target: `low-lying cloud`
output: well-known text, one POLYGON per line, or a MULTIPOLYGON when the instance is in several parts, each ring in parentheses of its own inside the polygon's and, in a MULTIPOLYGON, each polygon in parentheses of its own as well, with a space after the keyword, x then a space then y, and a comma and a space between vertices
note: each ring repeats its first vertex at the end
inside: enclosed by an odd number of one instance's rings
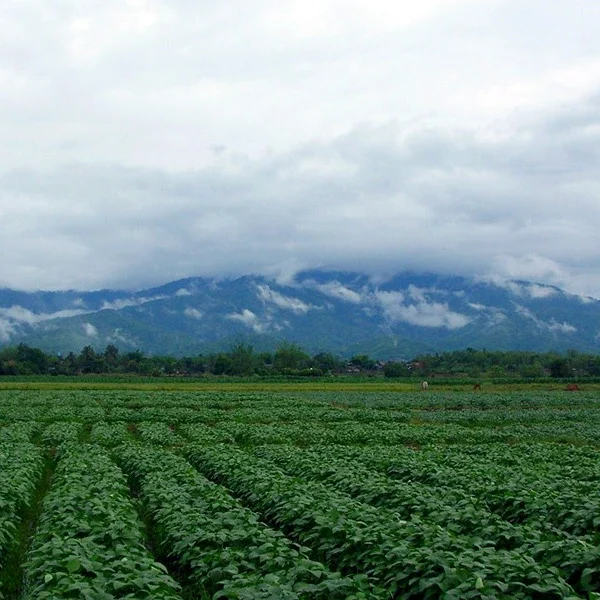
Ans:
MULTIPOLYGON (((0 280, 20 288, 91 288, 113 286, 137 288, 186 276, 227 276, 308 267, 336 268, 378 274, 413 269, 472 275, 493 274, 561 285, 579 293, 600 295, 600 270, 596 260, 600 205, 587 199, 600 184, 600 175, 587 159, 597 152, 588 142, 594 136, 600 148, 600 130, 581 130, 579 149, 563 155, 562 179, 547 173, 544 126, 540 123, 528 142, 507 139, 497 143, 430 133, 414 134, 404 141, 395 126, 354 131, 329 142, 308 144, 290 153, 243 164, 234 173, 225 168, 177 174, 149 170, 86 166, 74 166, 49 173, 10 172, 0 178, 3 247, 10 247, 12 259, 0 266, 0 280), (323 178, 300 169, 303 158, 332 155, 354 168, 323 178), (575 179, 588 184, 574 192, 571 183, 575 179), (84 202, 85 210, 73 211, 74 202, 84 202), (474 174, 485 174, 485 186, 474 174), (446 146, 442 156, 436 146, 446 146)), ((357 302, 354 293, 330 286, 327 292, 357 302)), ((104 308, 144 303, 144 299, 121 299, 104 308)), ((570 146, 575 146, 579 136, 569 130, 570 146)))
MULTIPOLYGON (((165 295, 158 295, 160 296, 144 297, 134 297, 117 299, 112 301, 104 301, 102 305, 102 310, 121 310, 121 309, 133 306, 140 306, 154 301, 169 298, 165 295)), ((178 292, 174 295, 180 295, 178 292)))
POLYGON ((98 335, 98 331, 96 327, 92 324, 88 322, 87 322, 83 324, 83 328, 85 333, 88 337, 95 337, 98 335))
POLYGON ((231 320, 237 321, 251 329, 256 333, 261 334, 271 331, 279 331, 282 327, 274 322, 270 316, 266 316, 262 318, 249 309, 244 309, 238 313, 232 313, 226 316, 231 320))
MULTIPOLYGON (((384 316, 391 322, 405 322, 416 326, 446 328, 450 330, 459 329, 467 325, 472 319, 468 316, 451 310, 446 303, 428 301, 424 296, 420 295, 417 301, 411 300, 406 304, 404 294, 397 292, 379 292, 374 293, 382 308, 384 316)), ((411 291, 414 297, 416 288, 412 287, 411 291)))
POLYGON ((548 321, 541 319, 525 307, 515 304, 515 308, 518 314, 534 322, 538 328, 561 333, 573 333, 577 332, 577 328, 573 325, 565 321, 559 322, 552 318, 548 321))
POLYGON ((184 311, 184 315, 188 317, 193 319, 200 320, 203 318, 203 313, 199 310, 195 308, 191 307, 186 307, 184 311))
POLYGON ((258 285, 257 290, 259 299, 266 304, 271 304, 281 309, 290 311, 297 315, 305 314, 315 307, 297 298, 286 296, 272 289, 267 285, 258 285))

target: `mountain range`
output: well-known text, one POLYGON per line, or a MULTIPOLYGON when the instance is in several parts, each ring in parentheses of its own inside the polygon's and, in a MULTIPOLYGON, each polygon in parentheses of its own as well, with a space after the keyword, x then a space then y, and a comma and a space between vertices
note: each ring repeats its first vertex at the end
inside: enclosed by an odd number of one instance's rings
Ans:
POLYGON ((384 281, 375 281, 365 274, 314 270, 299 272, 292 280, 282 281, 250 275, 232 279, 188 278, 145 290, 51 291, 27 292, 0 288, 0 345, 26 344, 54 353, 78 352, 88 344, 101 351, 110 343, 124 351, 140 349, 149 354, 191 355, 229 349, 237 342, 251 343, 256 351, 272 350, 284 341, 294 342, 312 354, 325 350, 345 357, 362 353, 378 359, 407 359, 419 354, 471 347, 501 350, 564 351, 570 349, 594 353, 600 352, 600 300, 571 294, 553 286, 526 281, 488 280, 422 273, 400 273, 384 281))

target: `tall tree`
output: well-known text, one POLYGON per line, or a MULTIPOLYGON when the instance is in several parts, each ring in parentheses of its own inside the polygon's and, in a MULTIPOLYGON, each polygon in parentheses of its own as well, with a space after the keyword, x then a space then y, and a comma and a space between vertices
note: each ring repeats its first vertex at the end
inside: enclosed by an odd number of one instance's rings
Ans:
POLYGON ((114 344, 110 344, 105 347, 104 353, 104 360, 109 370, 114 370, 117 368, 119 360, 119 350, 114 344))
POLYGON ((253 346, 240 342, 233 346, 229 354, 231 363, 229 368, 230 374, 235 375, 248 376, 253 374, 256 372, 257 364, 257 357, 254 353, 253 346))
POLYGON ((277 371, 292 370, 299 370, 311 367, 312 359, 301 347, 293 343, 286 342, 278 347, 273 357, 273 363, 274 367, 277 371))

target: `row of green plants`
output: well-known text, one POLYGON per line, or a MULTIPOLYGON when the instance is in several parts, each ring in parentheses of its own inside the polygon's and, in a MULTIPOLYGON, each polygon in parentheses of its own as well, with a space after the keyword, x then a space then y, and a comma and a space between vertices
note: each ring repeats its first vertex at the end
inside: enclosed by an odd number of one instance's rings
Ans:
POLYGON ((417 519, 401 520, 393 511, 372 507, 318 482, 309 482, 287 475, 273 464, 230 446, 204 446, 193 445, 184 447, 184 452, 192 464, 208 477, 225 485, 251 507, 294 539, 313 548, 325 563, 345 573, 365 573, 385 589, 390 598, 435 598, 570 599, 581 597, 560 575, 557 569, 539 564, 517 551, 495 549, 493 545, 477 544, 469 536, 458 536, 436 524, 417 519))
POLYGON ((164 450, 136 445, 123 445, 116 450, 120 463, 139 489, 145 512, 150 518, 160 554, 177 565, 194 597, 254 600, 264 598, 316 600, 337 599, 355 600, 380 597, 364 578, 345 578, 310 559, 306 548, 297 548, 280 533, 262 524, 257 516, 234 500, 224 488, 209 481, 196 472, 187 461, 164 450))
POLYGON ((378 444, 394 446, 404 445, 453 444, 459 443, 467 445, 488 444, 502 442, 511 444, 526 441, 547 441, 577 443, 585 443, 598 446, 600 442, 598 435, 598 426, 594 423, 566 423, 528 426, 524 425, 512 425, 504 427, 471 427, 441 422, 433 424, 412 423, 408 424, 378 423, 365 423, 350 421, 328 423, 326 424, 308 421, 264 423, 239 423, 232 420, 214 424, 216 428, 229 434, 241 445, 250 445, 268 443, 285 443, 303 446, 318 443, 349 445, 361 445, 378 444))
POLYGON ((383 472, 396 480, 422 483, 434 487, 468 487, 472 491, 479 485, 493 484, 497 485, 515 481, 524 482, 529 487, 540 481, 556 477, 594 484, 600 481, 600 462, 597 448, 589 446, 577 446, 528 441, 521 444, 510 444, 496 443, 484 445, 432 445, 416 448, 401 445, 392 447, 373 444, 361 446, 319 445, 310 449, 326 452, 328 457, 353 462, 358 462, 377 472, 383 472), (479 478, 473 478, 473 470, 479 474, 479 478))
POLYGON ((101 447, 82 445, 63 445, 57 453, 58 464, 51 487, 44 499, 41 517, 24 565, 25 585, 23 600, 57 600, 63 598, 88 598, 96 600, 107 600, 117 598, 164 600, 180 600, 178 584, 169 576, 164 566, 156 562, 146 548, 141 523, 129 496, 129 491, 124 475, 101 447))
POLYGON ((424 393, 416 390, 412 392, 316 392, 287 392, 243 394, 235 392, 122 391, 67 390, 55 391, 0 390, 0 420, 74 420, 86 422, 105 420, 159 420, 171 418, 183 421, 210 422, 226 420, 251 421, 301 420, 313 414, 314 420, 325 421, 345 420, 374 421, 408 421, 415 412, 421 417, 435 418, 446 411, 454 411, 446 415, 459 419, 479 416, 483 420, 488 415, 490 419, 503 417, 506 421, 517 418, 544 419, 548 421, 561 419, 580 420, 599 419, 600 398, 597 391, 581 391, 577 393, 558 391, 533 391, 498 393, 483 393, 443 391, 424 393))
MULTIPOLYGON (((153 536, 151 547, 187 585, 182 592, 198 597, 262 598, 272 596, 285 575, 248 570, 247 563, 270 553, 246 555, 245 516, 231 517, 245 511, 232 494, 254 511, 251 517, 279 539, 283 532, 301 558, 300 576, 284 590, 297 595, 325 583, 333 590, 350 584, 353 593, 377 597, 379 592, 367 583, 383 589, 383 598, 598 598, 600 549, 598 429, 600 400, 591 392, 485 394, 465 393, 341 394, 191 393, 117 391, 63 392, 0 392, 0 441, 35 449, 38 456, 59 446, 59 469, 47 499, 70 480, 77 490, 78 518, 103 513, 102 485, 114 475, 105 475, 106 451, 81 442, 88 439, 113 451, 132 478, 133 488, 129 490, 122 472, 108 459, 121 483, 115 502, 129 506, 128 514, 137 520, 130 497, 139 493, 153 536), (101 475, 89 485, 99 502, 82 500, 78 470, 61 472, 65 453, 88 454, 85 470, 92 472, 97 459, 101 475), (200 553, 227 539, 225 555, 213 547, 209 563, 229 565, 205 577, 193 579, 204 567, 200 553), (305 559, 318 563, 316 580, 303 578, 305 559), (180 558, 188 550, 196 562, 180 558), (204 477, 231 488, 229 492, 204 477), (171 555, 176 539, 182 543, 171 555), (38 448, 22 443, 34 440, 38 448)), ((69 530, 57 528, 45 557, 60 564, 60 547, 69 552, 88 535, 70 507, 66 512, 69 530)), ((73 597, 80 597, 97 575, 78 571, 72 562, 73 578, 67 570, 61 576, 73 597)), ((86 592, 92 597, 118 597, 120 592, 108 587, 108 570, 98 589, 86 592)), ((15 532, 22 524, 22 509, 5 513, 15 532)), ((141 597, 146 592, 124 588, 123 597, 141 597)), ((110 514, 120 519, 122 513, 111 504, 110 514)), ((58 499, 51 511, 60 514, 58 499)), ((138 540, 144 541, 137 519, 138 540)))
POLYGON ((7 442, 12 443, 24 443, 32 441, 32 439, 42 426, 43 425, 35 421, 17 421, 15 422, 11 422, 1 427, 0 428, 0 445, 7 442))
POLYGON ((90 433, 90 442, 109 448, 125 443, 133 439, 133 425, 129 426, 126 422, 122 421, 107 422, 100 421, 93 424, 90 433))
POLYGON ((163 421, 144 421, 136 424, 136 431, 142 441, 152 444, 161 445, 174 445, 180 441, 172 426, 163 421))
MULTIPOLYGON (((551 519, 538 519, 529 524, 505 520, 488 505, 484 495, 480 495, 468 485, 452 486, 445 483, 438 486, 431 486, 410 480, 394 480, 355 461, 349 461, 346 456, 336 456, 326 447, 302 449, 279 446, 259 446, 255 453, 285 469, 286 473, 306 479, 322 482, 370 505, 391 510, 401 519, 424 521, 437 524, 457 536, 470 536, 474 544, 491 545, 497 550, 514 550, 531 558, 535 563, 559 569, 562 577, 582 594, 595 590, 600 583, 600 553, 597 546, 597 527, 577 532, 577 537, 562 530, 570 523, 568 517, 555 528, 551 519)), ((464 457, 464 469, 472 474, 480 471, 477 464, 464 457)), ((567 478, 554 480, 554 491, 574 484, 567 478)), ((591 504, 598 506, 598 494, 590 501, 584 496, 579 496, 583 505, 587 501, 588 513, 591 504)))
POLYGON ((32 415, 44 421, 23 420, 21 408, 5 409, 0 424, 0 439, 17 434, 23 440, 31 439, 32 428, 23 433, 12 434, 14 423, 20 422, 39 431, 45 444, 51 446, 85 437, 88 431, 114 423, 116 427, 107 434, 125 440, 132 436, 128 429, 136 430, 143 440, 161 439, 163 444, 170 445, 180 442, 176 432, 189 425, 196 424, 198 438, 210 432, 215 439, 233 439, 240 444, 284 443, 302 445, 321 443, 352 445, 382 444, 395 446, 404 445, 455 444, 471 445, 544 441, 599 446, 597 414, 591 412, 586 420, 586 411, 568 410, 539 412, 535 414, 515 411, 503 421, 500 413, 465 412, 464 417, 457 417, 454 410, 436 410, 433 418, 430 411, 409 413, 397 412, 386 420, 368 419, 368 411, 332 410, 312 411, 309 406, 293 412, 264 407, 245 410, 236 419, 234 410, 224 411, 224 420, 212 411, 207 413, 200 409, 192 416, 187 408, 128 409, 128 415, 121 414, 124 409, 119 409, 119 418, 86 423, 77 420, 72 408, 66 407, 63 412, 53 410, 54 420, 48 423, 45 419, 47 412, 41 407, 31 408, 32 415), (11 427, 2 426, 2 420, 11 427))
MULTIPOLYGON (((12 441, 0 442, 0 572, 7 567, 7 558, 8 554, 18 542, 18 524, 25 509, 30 506, 36 485, 41 478, 44 462, 41 450, 32 444, 26 443, 20 443, 12 441)), ((4 597, 0 583, 0 600, 4 597)))
MULTIPOLYGON (((476 460, 467 452, 461 455, 458 450, 456 460, 449 464, 446 454, 442 465, 426 451, 416 452, 411 457, 388 447, 369 447, 341 454, 342 459, 362 462, 370 468, 384 471, 391 477, 400 481, 417 482, 432 486, 441 486, 469 490, 472 495, 484 502, 489 509, 512 523, 523 523, 542 528, 548 525, 577 536, 593 533, 600 538, 600 516, 597 511, 600 504, 599 472, 598 457, 591 456, 588 461, 582 458, 579 466, 569 459, 570 447, 564 447, 564 453, 554 452, 552 445, 544 444, 545 451, 538 448, 537 462, 532 463, 533 457, 512 465, 494 461, 494 453, 498 445, 492 445, 487 456, 476 460), (560 469, 551 467, 556 460, 561 460, 560 469), (472 473, 482 473, 480 477, 474 478, 472 473)), ((574 456, 582 454, 573 451, 574 456)))
POLYGON ((201 423, 196 423, 194 424, 183 425, 178 428, 178 433, 187 440, 207 445, 222 443, 233 444, 235 443, 234 437, 230 434, 217 428, 201 423))
POLYGON ((343 452, 338 453, 329 446, 312 446, 308 448, 299 448, 286 445, 263 445, 252 449, 256 455, 276 464, 288 474, 324 483, 370 505, 383 507, 394 511, 403 519, 419 518, 437 523, 456 534, 477 536, 494 543, 498 547, 514 547, 520 545, 528 534, 489 511, 486 504, 470 493, 469 488, 444 486, 435 487, 410 480, 395 480, 380 472, 373 470, 356 460, 348 461, 343 452))
POLYGON ((83 424, 79 421, 55 421, 45 425, 41 433, 41 437, 44 444, 51 447, 57 446, 66 442, 75 442, 79 439, 83 426, 83 424))
POLYGON ((69 389, 51 390, 7 389, 0 390, 0 420, 5 410, 13 412, 20 408, 24 409, 23 418, 34 414, 35 408, 43 408, 36 415, 52 420, 55 413, 62 420, 69 410, 75 419, 88 422, 99 420, 108 412, 119 409, 130 415, 136 412, 166 409, 194 411, 209 418, 211 414, 225 419, 228 413, 231 418, 243 420, 245 411, 262 409, 274 411, 284 417, 309 410, 322 411, 324 415, 338 413, 341 408, 352 409, 352 413, 379 420, 386 420, 390 410, 410 411, 415 410, 504 410, 508 416, 514 410, 531 409, 600 409, 600 399, 597 390, 584 390, 574 393, 558 390, 537 390, 493 392, 482 389, 482 393, 436 390, 432 393, 422 393, 418 384, 410 391, 372 391, 368 388, 353 390, 311 391, 307 390, 260 392, 181 390, 112 390, 108 389, 88 390, 69 389))

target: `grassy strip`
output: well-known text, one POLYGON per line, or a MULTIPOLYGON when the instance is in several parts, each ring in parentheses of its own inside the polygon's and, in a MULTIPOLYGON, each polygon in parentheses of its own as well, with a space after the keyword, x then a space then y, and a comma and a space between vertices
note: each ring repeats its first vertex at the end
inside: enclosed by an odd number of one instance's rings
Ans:
MULTIPOLYGON (((420 391, 420 381, 403 382, 378 379, 357 381, 347 380, 311 380, 304 382, 279 382, 257 381, 239 382, 190 380, 189 382, 149 381, 132 382, 125 380, 92 381, 83 379, 72 379, 68 381, 47 380, 21 381, 0 381, 0 390, 36 390, 40 391, 83 390, 91 391, 95 390, 114 391, 124 390, 152 392, 157 391, 253 392, 362 392, 392 392, 399 393, 420 391)), ((521 383, 502 383, 481 381, 481 390, 474 391, 472 384, 466 383, 455 384, 447 382, 440 383, 430 382, 429 394, 440 392, 469 392, 475 394, 483 394, 495 392, 528 391, 545 391, 560 392, 565 391, 565 383, 549 382, 521 383)), ((586 391, 600 391, 600 383, 592 382, 581 382, 578 387, 586 391)), ((570 392, 575 398, 578 392, 570 392)))

